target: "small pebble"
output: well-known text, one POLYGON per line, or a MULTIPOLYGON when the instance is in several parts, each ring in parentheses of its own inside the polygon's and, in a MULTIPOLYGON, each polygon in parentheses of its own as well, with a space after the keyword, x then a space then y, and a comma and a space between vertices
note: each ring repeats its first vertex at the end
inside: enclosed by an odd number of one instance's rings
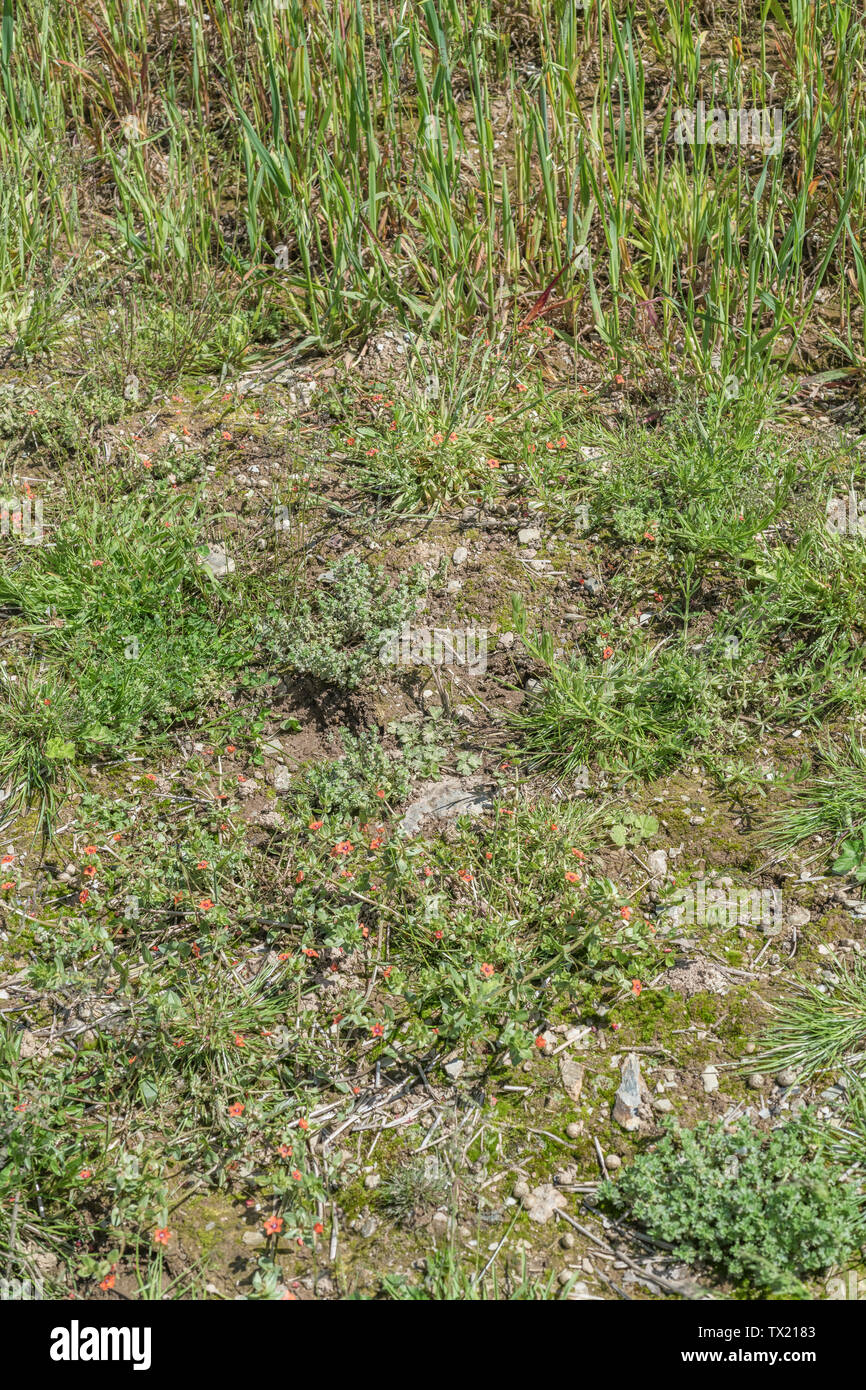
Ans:
POLYGON ((563 1249, 572 1249, 575 1244, 575 1236, 570 1232, 566 1232, 560 1239, 559 1245, 563 1249))
POLYGON ((746 1083, 749 1088, 755 1090, 761 1090, 765 1083, 764 1076, 760 1073, 755 1072, 749 1075, 746 1083))

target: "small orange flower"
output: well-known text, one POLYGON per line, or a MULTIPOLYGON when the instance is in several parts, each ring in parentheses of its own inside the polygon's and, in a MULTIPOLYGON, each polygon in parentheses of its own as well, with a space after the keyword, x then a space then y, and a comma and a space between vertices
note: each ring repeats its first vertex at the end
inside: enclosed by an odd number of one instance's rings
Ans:
POLYGON ((371 1033, 373 1037, 380 1038, 384 1035, 384 1028, 382 1024, 376 1023, 371 1028, 371 1033))
POLYGON ((158 1228, 154 1234, 154 1241, 166 1247, 173 1233, 167 1228, 158 1228))
POLYGON ((320 1235, 323 1234, 324 1228, 322 1222, 318 1222, 314 1225, 313 1230, 316 1235, 320 1235))
POLYGON ((632 914, 632 910, 630 906, 623 906, 620 910, 620 914, 621 918, 627 921, 631 918, 632 914))
POLYGON ((97 847, 93 845, 88 845, 84 847, 83 853, 87 855, 93 855, 98 853, 97 847))
POLYGON ((214 905, 213 901, 209 898, 203 898, 198 905, 200 910, 206 912, 211 910, 214 905))
POLYGON ((243 1036, 237 1033, 234 1037, 234 1041, 235 1045, 242 1048, 245 1047, 245 1040, 243 1036))
POLYGON ((542 1035, 538 1035, 535 1040, 535 1046, 540 1050, 544 1050, 547 1046, 547 1041, 542 1035))
POLYGON ((635 996, 639 996, 642 990, 642 986, 640 980, 633 980, 632 985, 632 991, 635 996))
POLYGON ((353 847, 349 840, 337 843, 330 851, 331 855, 335 857, 343 856, 353 853, 353 847))
POLYGON ((293 1151, 291 1146, 284 1144, 280 1146, 279 1151, 281 1157, 286 1158, 291 1156, 293 1151))
POLYGON ((264 1224, 264 1229, 266 1234, 271 1235, 279 1234, 283 1228, 284 1222, 281 1217, 271 1216, 264 1224))
POLYGON ((604 648, 602 655, 603 660, 608 660, 613 654, 613 649, 608 646, 604 648))
POLYGON ((308 824, 308 829, 313 830, 317 830, 322 828, 323 822, 322 820, 318 820, 312 819, 308 824))
POLYGON ((109 1273, 100 1283, 99 1287, 104 1291, 107 1291, 113 1288, 115 1284, 115 1273, 109 1273))
POLYGON ((495 972, 495 967, 489 963, 483 963, 480 968, 481 975, 485 978, 490 978, 495 972))
POLYGON ((303 1130, 309 1130, 309 1121, 305 1118, 301 1118, 298 1122, 298 1127, 303 1130))
POLYGON ((88 1168, 81 1168, 79 1175, 79 1179, 86 1180, 90 1178, 92 1174, 92 1170, 88 1168))
POLYGON ((229 1116, 236 1118, 243 1115, 245 1108, 244 1104, 239 1102, 235 1102, 228 1107, 228 1112, 229 1116))
POLYGON ((581 877, 580 873, 572 871, 567 871, 565 874, 566 881, 570 883, 578 883, 581 877))

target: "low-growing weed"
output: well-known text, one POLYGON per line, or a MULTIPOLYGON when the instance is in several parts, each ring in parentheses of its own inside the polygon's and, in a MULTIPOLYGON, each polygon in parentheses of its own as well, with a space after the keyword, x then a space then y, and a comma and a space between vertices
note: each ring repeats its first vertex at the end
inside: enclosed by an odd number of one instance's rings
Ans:
POLYGON ((385 575, 350 554, 338 560, 329 574, 321 577, 313 605, 301 598, 291 619, 272 605, 261 627, 262 643, 270 659, 285 669, 346 690, 356 689, 379 655, 383 634, 409 620, 424 589, 418 573, 402 578, 391 588, 385 575))
POLYGON ((854 1183, 841 1181, 841 1170, 828 1153, 828 1141, 808 1116, 781 1125, 765 1138, 744 1120, 732 1131, 708 1121, 691 1130, 672 1128, 652 1150, 638 1155, 617 1181, 603 1183, 599 1200, 640 1224, 652 1238, 669 1243, 677 1257, 710 1265, 734 1284, 783 1297, 807 1297, 801 1281, 841 1261, 858 1245, 863 1230, 854 1183))

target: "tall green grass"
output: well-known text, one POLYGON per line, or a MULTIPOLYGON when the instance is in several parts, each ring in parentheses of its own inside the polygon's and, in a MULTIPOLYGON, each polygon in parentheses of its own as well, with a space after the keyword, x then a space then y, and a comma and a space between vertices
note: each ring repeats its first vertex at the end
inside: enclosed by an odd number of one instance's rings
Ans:
POLYGON ((801 336, 810 329, 837 364, 862 367, 866 177, 863 16, 855 4, 759 1, 722 14, 708 36, 692 3, 655 5, 592 0, 581 10, 565 0, 523 6, 521 19, 493 0, 432 0, 394 6, 375 0, 189 0, 189 4, 102 0, 84 8, 44 0, 16 9, 5 0, 0 40, 0 294, 5 332, 20 332, 36 276, 53 283, 59 262, 98 244, 147 283, 193 297, 204 283, 237 287, 280 306, 290 343, 329 345, 362 333, 384 312, 431 333, 508 324, 558 275, 553 321, 586 351, 589 326, 615 359, 683 361, 697 371, 763 376, 773 366, 799 360, 801 336), (675 143, 676 111, 699 102, 728 109, 784 108, 783 149, 675 143))

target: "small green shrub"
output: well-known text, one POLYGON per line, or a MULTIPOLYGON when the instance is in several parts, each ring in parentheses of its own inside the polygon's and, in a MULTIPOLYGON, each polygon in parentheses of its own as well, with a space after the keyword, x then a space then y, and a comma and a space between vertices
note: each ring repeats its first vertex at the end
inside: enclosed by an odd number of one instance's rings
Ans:
POLYGON ((260 631, 266 652, 282 666, 346 690, 355 689, 369 670, 380 648, 384 632, 401 626, 412 614, 423 588, 417 569, 391 589, 384 571, 377 572, 352 555, 346 555, 335 564, 326 581, 318 589, 313 606, 304 599, 291 617, 272 607, 260 631))
POLYGON ((599 1198, 618 1214, 626 1213, 654 1238, 670 1243, 677 1257, 711 1265, 731 1282, 789 1297, 806 1296, 801 1280, 841 1261, 863 1236, 855 1184, 838 1182, 839 1169, 826 1157, 826 1141, 807 1115, 782 1126, 766 1138, 744 1121, 732 1132, 706 1121, 692 1130, 672 1128, 652 1151, 640 1154, 617 1182, 602 1184, 599 1198))
POLYGON ((312 765, 305 773, 305 790, 312 806, 318 811, 326 813, 338 812, 347 817, 369 811, 385 802, 401 802, 408 791, 409 775, 403 764, 393 761, 382 747, 375 730, 354 737, 344 728, 340 732, 344 755, 336 760, 312 765))

